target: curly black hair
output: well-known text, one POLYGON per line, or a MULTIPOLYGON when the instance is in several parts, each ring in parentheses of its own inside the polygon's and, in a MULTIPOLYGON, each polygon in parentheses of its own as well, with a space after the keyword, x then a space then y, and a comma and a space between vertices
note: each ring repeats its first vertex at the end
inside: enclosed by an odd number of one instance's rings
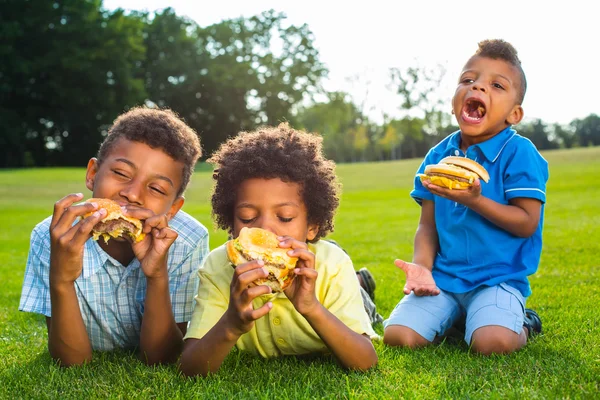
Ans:
POLYGON ((197 133, 190 127, 173 111, 169 109, 163 109, 140 107, 135 107, 118 116, 109 130, 108 135, 101 144, 97 155, 98 165, 101 164, 121 138, 131 141, 143 143, 154 149, 159 149, 175 160, 183 163, 184 167, 182 178, 182 184, 178 191, 177 196, 182 195, 190 180, 197 161, 201 154, 201 146, 197 133))
POLYGON ((487 58, 504 60, 516 68, 520 76, 520 85, 518 95, 518 103, 522 105, 527 87, 527 81, 519 58, 517 52, 513 45, 501 39, 492 39, 488 40, 484 40, 478 43, 478 48, 474 56, 486 57, 487 58))
POLYGON ((334 230, 333 218, 339 203, 340 184, 335 173, 335 164, 323 156, 321 136, 292 129, 286 122, 276 127, 262 127, 252 132, 243 132, 224 143, 207 161, 215 166, 213 174, 214 184, 212 196, 212 215, 218 227, 232 234, 234 222, 234 209, 237 191, 243 181, 255 178, 271 179, 278 178, 285 182, 292 182, 300 184, 302 197, 307 210, 309 224, 316 224, 319 232, 311 242, 315 242, 334 230))

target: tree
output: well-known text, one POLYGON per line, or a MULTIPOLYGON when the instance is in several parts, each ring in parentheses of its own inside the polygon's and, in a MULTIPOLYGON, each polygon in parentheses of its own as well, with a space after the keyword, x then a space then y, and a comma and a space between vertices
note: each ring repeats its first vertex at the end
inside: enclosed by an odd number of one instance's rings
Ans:
POLYGON ((101 139, 101 131, 128 105, 134 104, 144 98, 143 85, 134 76, 135 63, 144 57, 144 49, 141 39, 142 21, 134 16, 125 16, 120 9, 112 13, 101 10, 99 0, 76 1, 68 0, 51 2, 35 1, 10 1, 2 8, 1 34, 3 41, 0 52, 6 63, 2 63, 0 92, 1 128, 2 166, 21 166, 28 160, 38 165, 83 165, 94 154, 101 139))
POLYGON ((581 146, 593 146, 600 145, 600 117, 594 114, 591 114, 582 120, 576 119, 571 124, 575 131, 575 135, 578 141, 581 146))
POLYGON ((562 146, 568 149, 577 146, 577 138, 575 134, 575 130, 570 126, 566 127, 555 123, 552 127, 552 135, 556 140, 560 142, 562 146))
POLYGON ((539 150, 554 149, 559 147, 558 142, 550 140, 546 125, 539 119, 537 119, 532 122, 528 123, 523 123, 519 124, 518 130, 520 134, 530 139, 539 150))
POLYGON ((332 159, 339 162, 346 161, 353 161, 354 155, 354 137, 352 134, 357 127, 364 123, 366 119, 351 100, 347 94, 342 92, 333 92, 328 95, 328 101, 320 103, 313 104, 301 110, 297 115, 298 126, 310 132, 317 132, 323 136, 323 142, 324 150, 327 156, 332 159))

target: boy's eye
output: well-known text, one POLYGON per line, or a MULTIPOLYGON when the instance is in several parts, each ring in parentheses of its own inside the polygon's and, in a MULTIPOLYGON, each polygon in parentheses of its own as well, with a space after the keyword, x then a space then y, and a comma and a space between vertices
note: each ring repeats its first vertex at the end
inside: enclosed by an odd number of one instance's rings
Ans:
POLYGON ((504 88, 501 84, 497 83, 493 83, 493 86, 500 89, 504 89, 504 88))
POLYGON ((161 188, 155 187, 150 187, 151 190, 160 194, 165 195, 165 193, 161 188))
POLYGON ((474 81, 473 79, 469 78, 464 78, 462 81, 462 83, 473 83, 474 81))
POLYGON ((117 170, 112 170, 113 173, 121 177, 127 178, 127 175, 122 172, 121 172, 117 170))

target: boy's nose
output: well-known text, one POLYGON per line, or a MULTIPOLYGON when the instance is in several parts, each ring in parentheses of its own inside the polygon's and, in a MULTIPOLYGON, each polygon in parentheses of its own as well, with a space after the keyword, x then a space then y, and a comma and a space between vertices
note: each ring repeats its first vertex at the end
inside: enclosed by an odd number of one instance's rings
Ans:
POLYGON ((131 183, 120 191, 120 196, 126 199, 129 204, 137 205, 141 205, 140 194, 140 190, 139 185, 134 182, 129 182, 131 183))
POLYGON ((255 221, 255 227, 258 227, 271 232, 278 235, 278 233, 275 228, 274 224, 270 223, 266 218, 260 218, 255 221))
POLYGON ((472 85, 473 90, 476 90, 484 92, 484 93, 487 92, 486 86, 480 83, 476 82, 472 85))

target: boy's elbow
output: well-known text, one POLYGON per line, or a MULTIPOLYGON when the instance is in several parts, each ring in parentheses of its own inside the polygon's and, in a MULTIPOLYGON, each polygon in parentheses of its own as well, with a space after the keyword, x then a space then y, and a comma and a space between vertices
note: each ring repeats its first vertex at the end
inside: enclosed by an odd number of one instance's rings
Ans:
POLYGON ((377 355, 375 354, 370 357, 366 358, 362 360, 350 369, 353 370, 360 372, 365 372, 371 369, 377 365, 378 359, 377 355))
POLYGON ((208 376, 209 372, 209 370, 198 370, 189 365, 188 364, 185 360, 180 360, 178 364, 178 369, 180 373, 186 377, 190 378, 199 376, 204 378, 208 376))
POLYGON ((537 228, 538 224, 536 223, 534 224, 524 224, 519 231, 518 233, 517 231, 517 236, 521 237, 522 238, 528 238, 534 235, 537 230, 537 228))

